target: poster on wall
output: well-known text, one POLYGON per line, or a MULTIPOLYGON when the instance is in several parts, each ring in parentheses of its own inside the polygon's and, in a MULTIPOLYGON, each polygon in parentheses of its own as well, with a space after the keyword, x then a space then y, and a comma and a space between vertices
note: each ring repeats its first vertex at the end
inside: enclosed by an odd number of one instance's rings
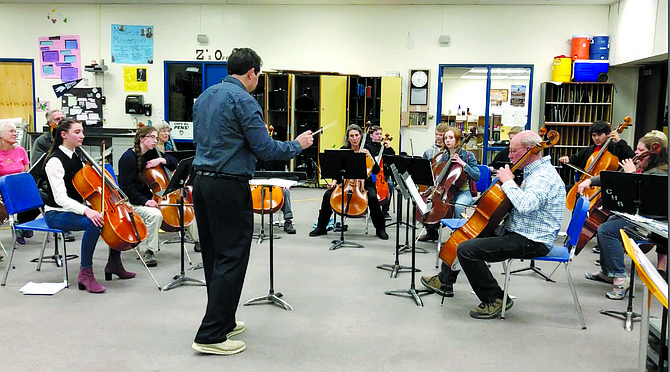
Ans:
POLYGON ((55 36, 39 37, 40 59, 40 74, 42 78, 55 79, 59 79, 64 82, 76 80, 81 78, 81 64, 80 43, 79 36, 73 35, 63 35, 61 36, 55 36))
POLYGON ((508 101, 508 89, 491 89, 490 94, 490 101, 492 106, 502 106, 502 103, 508 101))
POLYGON ((137 92, 148 92, 147 79, 147 67, 128 67, 124 66, 123 70, 124 82, 124 91, 137 92))
POLYGON ((177 141, 182 140, 193 140, 193 122, 183 122, 171 121, 170 124, 172 128, 171 133, 173 139, 177 141))
POLYGON ((112 63, 145 64, 153 64, 154 30, 153 26, 129 25, 111 24, 111 47, 112 63))
POLYGON ((525 105, 526 85, 511 85, 511 97, 510 102, 511 106, 516 107, 524 107, 525 105))

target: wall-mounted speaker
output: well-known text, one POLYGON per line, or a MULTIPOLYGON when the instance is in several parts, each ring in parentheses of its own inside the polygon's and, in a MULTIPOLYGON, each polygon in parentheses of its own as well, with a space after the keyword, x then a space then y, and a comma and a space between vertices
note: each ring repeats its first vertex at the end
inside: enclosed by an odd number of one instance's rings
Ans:
POLYGON ((197 39, 198 43, 204 44, 208 43, 209 40, 207 35, 205 34, 197 34, 197 39))

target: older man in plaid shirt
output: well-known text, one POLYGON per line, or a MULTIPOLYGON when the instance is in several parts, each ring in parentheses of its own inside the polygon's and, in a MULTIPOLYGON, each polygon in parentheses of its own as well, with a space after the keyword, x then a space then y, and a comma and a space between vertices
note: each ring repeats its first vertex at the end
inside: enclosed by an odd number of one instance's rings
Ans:
MULTIPOLYGON (((549 156, 543 157, 539 151, 537 154, 530 153, 518 166, 524 171, 524 182, 519 186, 514 181, 514 177, 508 165, 498 170, 498 178, 502 184, 502 189, 511 202, 513 207, 506 220, 504 233, 499 236, 473 239, 461 243, 457 249, 458 260, 481 304, 470 311, 470 316, 479 319, 489 319, 497 316, 502 312, 503 292, 487 266, 487 262, 499 262, 511 258, 530 258, 546 255, 552 246, 561 226, 566 196, 565 185, 551 163, 549 156)), ((515 164, 529 150, 541 142, 540 136, 532 131, 525 131, 516 135, 510 143, 509 152, 509 159, 515 164)), ((453 285, 457 272, 451 270, 443 264, 441 273, 431 278, 421 278, 425 285, 439 293, 446 292, 446 296, 453 295, 453 285)), ((513 300, 507 299, 507 310, 513 306, 513 300)))

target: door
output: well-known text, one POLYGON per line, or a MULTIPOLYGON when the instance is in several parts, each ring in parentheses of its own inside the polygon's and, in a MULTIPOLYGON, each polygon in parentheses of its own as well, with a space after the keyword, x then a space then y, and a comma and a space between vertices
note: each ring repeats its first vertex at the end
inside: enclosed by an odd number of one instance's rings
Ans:
POLYGON ((27 125, 22 129, 19 124, 17 126, 19 137, 16 141, 28 151, 31 143, 29 136, 24 136, 24 130, 35 131, 41 131, 41 128, 35 128, 34 74, 33 60, 4 59, 0 59, 0 119, 13 119, 27 125))

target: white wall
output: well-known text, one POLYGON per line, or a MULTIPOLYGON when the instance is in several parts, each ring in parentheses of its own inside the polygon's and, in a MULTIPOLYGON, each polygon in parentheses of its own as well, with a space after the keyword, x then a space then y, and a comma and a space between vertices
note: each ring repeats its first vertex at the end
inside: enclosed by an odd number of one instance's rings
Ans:
MULTIPOLYGON (((430 68, 432 72, 430 105, 432 115, 437 111, 437 70, 439 64, 533 64, 535 68, 532 116, 533 129, 538 126, 539 82, 550 80, 553 56, 570 53, 568 41, 572 34, 605 33, 608 29, 609 6, 260 6, 203 5, 106 5, 0 4, 0 57, 38 59, 38 36, 77 34, 81 36, 82 58, 85 63, 103 58, 110 67, 109 71, 96 79, 93 74, 85 73, 90 86, 101 85, 107 98, 106 127, 132 127, 134 123, 130 115, 124 113, 123 64, 111 64, 110 47, 111 24, 152 25, 155 31, 154 64, 147 66, 149 93, 144 93, 145 101, 154 104, 154 119, 163 113, 163 60, 195 61, 196 33, 207 33, 211 41, 206 47, 212 52, 218 48, 227 55, 233 47, 247 46, 255 49, 264 60, 264 69, 297 69, 373 75, 383 75, 390 71, 399 71, 404 81, 403 93, 407 91, 407 73, 411 68, 430 68), (53 7, 68 23, 58 22, 53 24, 45 17, 53 7), (441 34, 451 35, 451 44, 447 47, 439 47, 438 38, 441 34)), ((435 120, 426 128, 413 128, 411 133, 416 151, 431 144, 435 120)), ((36 94, 42 100, 56 101, 52 88, 57 80, 43 79, 36 75, 36 94)), ((409 131, 404 129, 403 147, 407 149, 409 131)))

